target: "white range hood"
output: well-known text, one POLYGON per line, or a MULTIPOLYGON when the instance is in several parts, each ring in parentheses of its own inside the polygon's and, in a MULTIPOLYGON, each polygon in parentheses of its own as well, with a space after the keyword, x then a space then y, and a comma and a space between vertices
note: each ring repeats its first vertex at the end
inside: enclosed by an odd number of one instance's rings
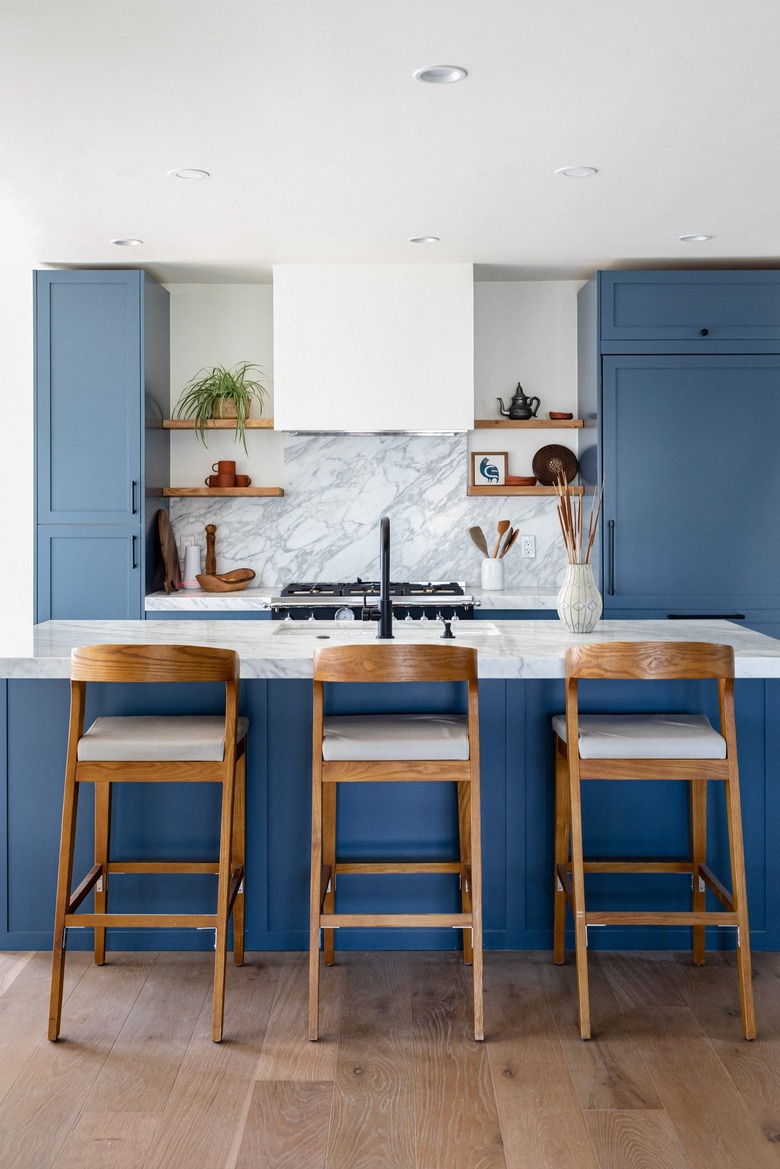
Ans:
POLYGON ((471 264, 417 264, 276 265, 273 270, 274 366, 274 417, 277 430, 322 433, 449 433, 474 427, 473 268, 471 264))

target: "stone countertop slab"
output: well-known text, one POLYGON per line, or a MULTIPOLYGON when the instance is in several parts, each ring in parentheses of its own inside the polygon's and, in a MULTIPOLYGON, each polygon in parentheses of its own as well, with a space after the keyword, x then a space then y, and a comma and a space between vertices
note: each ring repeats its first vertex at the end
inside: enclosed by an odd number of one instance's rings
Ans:
MULTIPOLYGON (((191 644, 220 646, 237 649, 241 658, 242 679, 286 679, 310 677, 313 650, 324 645, 375 640, 375 626, 344 626, 334 622, 196 621, 76 621, 56 620, 23 629, 0 629, 0 677, 17 679, 68 678, 72 647, 100 643, 191 644)), ((647 620, 601 621, 590 635, 571 635, 559 621, 503 621, 463 622, 456 626, 456 642, 479 650, 479 675, 483 678, 514 679, 563 678, 565 651, 569 645, 626 640, 709 641, 734 645, 737 678, 780 678, 780 641, 722 620, 683 621, 647 620)), ((396 623, 396 643, 440 643, 438 623, 396 623)))
MULTIPOLYGON (((267 611, 270 607, 271 598, 280 596, 282 585, 253 587, 235 593, 211 593, 200 590, 183 590, 173 593, 158 592, 146 595, 145 608, 146 612, 159 611, 173 612, 192 611, 267 611)), ((557 605, 557 591, 548 591, 535 588, 510 587, 505 590, 484 590, 480 587, 466 585, 466 593, 474 597, 481 611, 502 610, 530 611, 535 610, 555 610, 557 605)))

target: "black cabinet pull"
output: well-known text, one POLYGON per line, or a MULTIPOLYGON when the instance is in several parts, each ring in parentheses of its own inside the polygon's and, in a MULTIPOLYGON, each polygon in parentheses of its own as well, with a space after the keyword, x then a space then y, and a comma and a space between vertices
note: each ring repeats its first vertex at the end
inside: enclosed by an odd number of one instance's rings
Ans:
POLYGON ((138 483, 134 479, 131 483, 131 514, 137 514, 136 493, 138 483))
POLYGON ((614 595, 615 591, 615 563, 614 559, 615 543, 615 521, 611 519, 608 523, 608 595, 614 595))
POLYGON ((138 569, 137 556, 137 536, 133 534, 132 539, 132 562, 131 566, 133 570, 138 569))
POLYGON ((709 332, 709 329, 705 328, 701 328, 703 329, 700 329, 700 336, 704 337, 708 336, 709 332))
POLYGON ((690 620, 745 620, 746 616, 744 613, 668 613, 667 618, 673 620, 673 619, 690 620))

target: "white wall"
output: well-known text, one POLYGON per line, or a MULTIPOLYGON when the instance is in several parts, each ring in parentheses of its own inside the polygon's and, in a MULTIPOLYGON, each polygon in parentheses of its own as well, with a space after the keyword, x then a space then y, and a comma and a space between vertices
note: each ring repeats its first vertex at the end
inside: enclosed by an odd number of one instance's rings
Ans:
MULTIPOLYGON (((183 285, 167 285, 171 296, 171 408, 172 412, 183 389, 199 370, 219 365, 230 367, 245 360, 259 365, 266 376, 257 378, 270 386, 270 397, 263 410, 263 416, 273 416, 273 338, 272 289, 270 285, 183 285)), ((248 456, 232 432, 211 431, 206 434, 207 446, 196 440, 191 430, 171 433, 171 483, 175 486, 201 486, 213 463, 221 458, 235 460, 239 474, 249 474, 255 486, 280 486, 283 481, 283 435, 260 431, 247 431, 248 456)))
POLYGON ((32 270, 44 266, 36 262, 26 226, 8 208, 0 203, 0 219, 2 234, 2 263, 0 267, 0 348, 3 382, 2 492, 0 496, 1 555, 0 560, 0 622, 9 629, 28 626, 33 616, 34 481, 33 468, 33 337, 32 270))

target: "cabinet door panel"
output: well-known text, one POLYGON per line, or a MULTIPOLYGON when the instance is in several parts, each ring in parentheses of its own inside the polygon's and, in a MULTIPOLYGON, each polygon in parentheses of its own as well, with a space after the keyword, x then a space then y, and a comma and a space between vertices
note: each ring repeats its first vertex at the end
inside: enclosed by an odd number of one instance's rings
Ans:
POLYGON ((139 272, 36 272, 36 305, 38 520, 43 523, 129 523, 141 510, 141 415, 143 395, 139 272))
POLYGON ((679 271, 675 272, 629 272, 601 274, 601 336, 606 341, 625 339, 713 341, 728 339, 780 340, 780 276, 777 272, 679 271))
POLYGON ((603 435, 605 488, 603 523, 605 608, 667 608, 671 611, 743 612, 747 609, 780 609, 780 541, 777 537, 777 501, 780 490, 780 462, 777 437, 780 432, 780 357, 604 357, 603 362, 603 435))
POLYGON ((141 619, 143 615, 140 558, 140 528, 97 526, 61 526, 38 528, 37 620, 62 619, 141 619))

